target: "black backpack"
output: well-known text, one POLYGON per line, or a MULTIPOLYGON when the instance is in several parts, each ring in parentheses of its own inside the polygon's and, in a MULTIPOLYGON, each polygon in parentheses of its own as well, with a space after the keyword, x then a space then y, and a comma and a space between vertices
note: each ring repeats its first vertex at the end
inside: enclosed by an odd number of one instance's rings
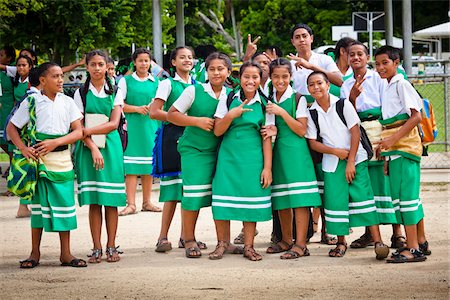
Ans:
MULTIPOLYGON (((368 156, 369 161, 374 155, 371 143, 364 128, 362 126, 358 126, 360 127, 361 136, 360 141, 368 156)), ((344 104, 345 98, 340 98, 336 103, 336 111, 344 125, 347 126, 347 122, 346 122, 343 110, 344 110, 344 104)), ((313 121, 317 129, 317 142, 322 142, 323 141, 320 135, 320 129, 318 119, 318 113, 316 109, 310 109, 310 114, 313 121)), ((310 148, 311 155, 313 160, 315 164, 322 162, 323 154, 315 151, 310 148)))
MULTIPOLYGON (((121 115, 121 116, 118 127, 117 129, 120 136, 123 151, 125 151, 127 147, 128 142, 127 121, 123 112, 122 110, 121 115)), ((84 91, 84 84, 82 84, 79 89, 79 92, 82 100, 83 106, 84 110, 86 106, 86 93, 82 92, 84 91)), ((118 88, 115 84, 113 92, 113 95, 117 95, 116 94, 118 88)))

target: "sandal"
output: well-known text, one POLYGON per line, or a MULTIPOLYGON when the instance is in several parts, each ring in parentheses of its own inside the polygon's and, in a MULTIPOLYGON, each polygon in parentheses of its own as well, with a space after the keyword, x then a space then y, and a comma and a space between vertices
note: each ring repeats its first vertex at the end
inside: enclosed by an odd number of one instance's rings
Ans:
POLYGON ((116 262, 120 261, 120 259, 119 254, 123 254, 123 251, 120 250, 119 246, 115 247, 107 247, 105 253, 106 251, 107 258, 107 262, 116 262))
POLYGON ((406 239, 404 236, 400 235, 401 236, 396 236, 392 235, 391 238, 391 248, 403 248, 407 246, 406 239))
POLYGON ((222 259, 224 254, 243 254, 244 252, 244 248, 239 246, 232 245, 230 242, 224 241, 218 241, 218 243, 216 246, 215 250, 209 254, 209 259, 213 260, 217 260, 222 259))
MULTIPOLYGON (((197 245, 200 250, 204 250, 207 249, 207 245, 204 243, 200 241, 197 241, 197 245)), ((180 237, 178 244, 178 248, 185 248, 185 243, 186 241, 181 238, 180 237)))
POLYGON ((26 269, 30 269, 34 268, 40 264, 39 262, 33 259, 29 258, 28 259, 20 261, 20 268, 26 269))
POLYGON ((376 259, 378 260, 382 260, 388 257, 389 253, 389 247, 383 243, 381 242, 377 242, 375 243, 375 247, 376 259))
POLYGON ((322 235, 320 242, 321 244, 330 245, 336 245, 337 243, 337 239, 336 237, 325 234, 326 235, 322 235))
POLYGON ((431 250, 429 249, 429 245, 427 241, 423 242, 425 243, 419 243, 419 249, 423 254, 427 256, 432 254, 431 250))
MULTIPOLYGON (((239 235, 234 239, 233 243, 236 244, 244 244, 244 234, 242 230, 239 235)), ((259 233, 260 232, 256 229, 255 228, 255 232, 254 236, 257 236, 259 233)))
POLYGON ((365 233, 359 238, 355 240, 351 243, 350 248, 365 248, 369 246, 373 246, 374 244, 374 242, 371 234, 369 233, 365 233))
POLYGON ((100 263, 102 258, 102 249, 91 249, 92 253, 92 254, 86 256, 90 258, 88 261, 90 263, 100 263))
POLYGON ((253 246, 254 245, 247 245, 244 247, 244 251, 243 256, 248 259, 252 261, 258 261, 262 260, 262 256, 256 252, 253 246))
POLYGON ((184 241, 184 243, 194 243, 196 246, 185 248, 185 254, 187 258, 199 258, 203 255, 202 254, 199 247, 198 246, 195 240, 186 240, 188 241, 184 241))
POLYGON ((401 263, 418 262, 422 262, 426 260, 427 258, 424 254, 424 253, 417 249, 403 248, 403 251, 407 250, 411 253, 413 257, 411 258, 408 257, 400 252, 397 254, 391 255, 393 256, 389 259, 385 261, 388 263, 401 263))
POLYGON ((337 242, 335 248, 329 251, 329 256, 332 257, 343 257, 345 254, 347 250, 347 243, 337 242), (340 247, 340 246, 344 246, 345 248, 343 251, 340 247))
POLYGON ((289 244, 285 241, 281 240, 281 241, 272 245, 267 248, 266 253, 271 254, 279 253, 287 251, 291 249, 293 245, 294 244, 289 244), (281 247, 284 245, 286 248, 281 247))
POLYGON ((310 253, 306 246, 302 246, 297 244, 294 244, 289 251, 288 251, 279 257, 282 259, 294 259, 305 256, 310 256, 310 253), (303 251, 301 253, 297 251, 293 250, 296 248, 297 248, 303 251))
POLYGON ((315 234, 318 230, 318 222, 313 221, 312 224, 313 222, 313 231, 315 234))
POLYGON ((157 241, 155 252, 166 252, 172 250, 172 248, 171 244, 168 240, 167 238, 163 238, 157 241))
POLYGON ((141 211, 144 212, 162 212, 162 209, 159 207, 151 203, 146 204, 148 205, 143 205, 141 211))
POLYGON ((127 204, 127 206, 121 211, 120 211, 118 215, 121 216, 125 216, 137 214, 136 205, 132 204, 127 204))
POLYGON ((78 268, 79 267, 87 267, 87 265, 86 261, 82 259, 75 258, 68 262, 63 262, 62 261, 61 266, 67 267, 66 266, 78 268))

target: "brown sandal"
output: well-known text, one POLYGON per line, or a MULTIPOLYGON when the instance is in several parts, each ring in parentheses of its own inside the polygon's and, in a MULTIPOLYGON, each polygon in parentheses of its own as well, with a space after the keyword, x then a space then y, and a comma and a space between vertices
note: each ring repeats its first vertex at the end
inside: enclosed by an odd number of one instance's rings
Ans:
POLYGON ((218 241, 218 243, 216 246, 215 250, 209 254, 209 259, 213 260, 217 260, 222 259, 224 254, 243 254, 244 252, 244 248, 240 246, 236 246, 231 244, 230 242, 224 241, 218 241))
POLYGON ((407 245, 406 238, 404 236, 400 235, 398 236, 392 235, 391 238, 391 248, 402 248, 407 247, 407 245))
POLYGON ((371 234, 369 233, 365 233, 359 238, 355 240, 350 244, 350 248, 365 248, 369 246, 373 246, 374 244, 374 242, 371 234))
POLYGON ((120 211, 118 215, 121 216, 125 216, 137 214, 136 205, 132 204, 127 204, 127 205, 124 209, 120 211))
POLYGON ((332 257, 343 257, 345 254, 347 250, 347 244, 345 243, 338 242, 337 244, 336 242, 336 247, 333 249, 329 251, 329 256, 332 257), (344 246, 345 248, 343 251, 339 246, 344 246))
POLYGON ((294 244, 289 251, 288 251, 279 257, 282 259, 294 259, 305 256, 310 256, 310 253, 306 246, 302 246, 297 244, 294 244), (301 250, 302 251, 301 253, 293 249, 297 248, 301 250))
POLYGON ((199 247, 198 246, 196 240, 188 240, 183 242, 186 244, 190 243, 194 243, 195 246, 189 247, 185 247, 185 256, 188 258, 199 258, 203 255, 202 254, 199 247))
POLYGON ((291 249, 293 245, 294 244, 288 244, 286 241, 282 240, 277 243, 273 244, 267 248, 266 253, 271 254, 279 253, 287 251, 291 249), (282 247, 284 246, 285 248, 282 247))
POLYGON ((258 261, 262 260, 262 256, 256 252, 253 246, 254 245, 247 245, 244 247, 244 251, 243 256, 248 259, 252 261, 258 261))

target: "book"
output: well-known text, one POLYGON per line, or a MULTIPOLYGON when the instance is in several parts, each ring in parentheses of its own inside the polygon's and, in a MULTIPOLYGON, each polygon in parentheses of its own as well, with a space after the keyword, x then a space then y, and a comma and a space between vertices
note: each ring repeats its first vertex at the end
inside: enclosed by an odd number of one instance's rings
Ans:
MULTIPOLYGON (((85 115, 85 126, 86 128, 90 128, 109 122, 109 117, 103 114, 92 114, 88 113, 86 114, 85 115)), ((105 148, 106 142, 106 136, 105 134, 102 134, 98 135, 92 135, 91 138, 98 148, 105 148)))

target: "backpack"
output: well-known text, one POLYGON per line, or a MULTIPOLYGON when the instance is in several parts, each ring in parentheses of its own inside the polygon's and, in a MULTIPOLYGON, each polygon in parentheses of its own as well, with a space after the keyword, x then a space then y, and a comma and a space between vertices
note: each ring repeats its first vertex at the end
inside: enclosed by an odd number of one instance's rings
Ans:
MULTIPOLYGON (((368 157, 369 161, 374 155, 372 146, 367 134, 365 130, 362 126, 359 126, 361 135, 360 140, 361 144, 367 153, 368 157)), ((348 122, 346 122, 343 110, 344 110, 344 104, 345 98, 340 98, 336 103, 336 111, 341 120, 346 127, 348 122)), ((320 135, 320 129, 318 119, 318 113, 316 109, 310 109, 310 114, 313 121, 317 129, 317 142, 322 142, 323 141, 320 135)), ((322 160, 323 154, 310 149, 311 156, 315 164, 320 163, 322 160)))
MULTIPOLYGON (((127 121, 127 120, 122 110, 118 127, 117 129, 121 140, 122 146, 123 151, 125 151, 127 147, 128 142, 127 121)), ((86 93, 83 93, 84 88, 84 84, 82 84, 79 89, 79 92, 82 100, 83 106, 84 110, 86 106, 86 93)), ((118 88, 115 84, 114 87, 113 95, 117 95, 116 94, 118 88)))

